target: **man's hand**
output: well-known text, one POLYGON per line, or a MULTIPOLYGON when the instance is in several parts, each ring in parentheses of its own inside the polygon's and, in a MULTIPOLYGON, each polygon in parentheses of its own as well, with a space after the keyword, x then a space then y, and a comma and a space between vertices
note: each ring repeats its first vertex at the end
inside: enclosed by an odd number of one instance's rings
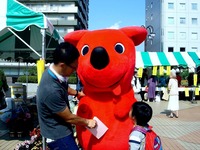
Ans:
POLYGON ((78 94, 77 98, 80 99, 86 95, 82 92, 84 91, 79 91, 78 94))
POLYGON ((94 128, 98 125, 97 124, 96 120, 90 119, 88 119, 87 122, 87 127, 90 128, 94 128))

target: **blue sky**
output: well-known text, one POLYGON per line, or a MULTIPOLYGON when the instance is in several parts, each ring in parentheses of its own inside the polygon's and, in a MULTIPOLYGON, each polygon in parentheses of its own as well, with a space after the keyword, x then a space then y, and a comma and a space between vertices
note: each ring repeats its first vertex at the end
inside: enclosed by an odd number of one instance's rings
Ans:
POLYGON ((104 28, 108 28, 112 26, 119 27, 121 27, 133 25, 144 25, 145 21, 145 0, 90 0, 89 5, 89 30, 99 29, 104 28))
MULTIPOLYGON (((119 28, 127 26, 140 26, 145 24, 145 0, 90 0, 89 3, 89 30, 93 30, 107 28, 119 28)), ((141 46, 137 46, 137 50, 142 51, 143 51, 143 44, 139 45, 141 46)))

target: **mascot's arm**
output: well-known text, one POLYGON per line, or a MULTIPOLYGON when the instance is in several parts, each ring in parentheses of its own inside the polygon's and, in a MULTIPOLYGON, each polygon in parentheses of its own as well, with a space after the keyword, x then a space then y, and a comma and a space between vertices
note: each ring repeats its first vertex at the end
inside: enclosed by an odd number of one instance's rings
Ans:
POLYGON ((130 109, 132 105, 136 100, 134 97, 134 94, 133 96, 132 91, 128 92, 130 93, 121 96, 121 99, 114 102, 115 104, 115 108, 114 113, 115 117, 120 118, 118 119, 122 119, 128 116, 130 109))

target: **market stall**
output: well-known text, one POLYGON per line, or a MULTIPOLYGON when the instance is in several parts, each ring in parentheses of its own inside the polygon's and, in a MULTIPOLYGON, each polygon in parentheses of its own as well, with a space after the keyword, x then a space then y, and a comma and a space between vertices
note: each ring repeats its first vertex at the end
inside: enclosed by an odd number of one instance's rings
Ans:
POLYGON ((200 58, 200 51, 199 53, 193 52, 138 52, 137 50, 136 55, 136 68, 144 68, 154 66, 176 66, 187 67, 193 69, 191 68, 196 68, 197 64, 198 66, 200 62, 199 62, 198 58, 200 58))
MULTIPOLYGON (((152 72, 150 73, 156 75, 158 75, 159 77, 160 74, 161 73, 156 71, 161 69, 161 66, 165 72, 161 75, 165 74, 169 75, 169 71, 173 68, 179 69, 179 68, 185 69, 183 68, 188 69, 188 72, 193 74, 194 76, 192 80, 193 80, 193 85, 191 86, 190 84, 190 87, 186 85, 186 86, 179 87, 179 91, 181 94, 179 95, 184 95, 184 100, 185 98, 186 100, 188 96, 190 100, 191 99, 194 99, 195 95, 196 95, 197 98, 199 95, 200 88, 197 81, 199 78, 198 79, 199 74, 199 70, 197 69, 200 65, 200 52, 136 52, 136 68, 138 68, 140 70, 146 68, 150 68, 152 72), (168 66, 170 70, 167 71, 167 70, 168 66), (187 97, 185 97, 186 94, 187 97), (192 97, 191 95, 192 93, 192 97)), ((161 91, 163 89, 161 88, 157 88, 157 91, 161 91)))

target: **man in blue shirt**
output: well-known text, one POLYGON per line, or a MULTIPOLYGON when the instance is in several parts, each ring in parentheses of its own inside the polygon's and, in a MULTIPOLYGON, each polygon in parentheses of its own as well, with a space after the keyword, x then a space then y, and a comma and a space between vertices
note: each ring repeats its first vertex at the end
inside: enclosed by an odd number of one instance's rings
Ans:
POLYGON ((37 91, 37 105, 39 122, 42 136, 47 138, 47 143, 49 148, 53 150, 53 149, 66 150, 78 150, 78 146, 77 146, 73 136, 72 124, 77 125, 81 125, 85 126, 89 128, 94 128, 96 125, 96 120, 90 119, 82 118, 78 116, 71 113, 69 104, 68 99, 68 94, 80 97, 85 95, 84 93, 73 89, 69 87, 66 81, 71 74, 77 69, 78 65, 78 61, 79 53, 77 49, 71 43, 64 42, 59 45, 55 50, 53 54, 53 62, 48 69, 44 72, 37 91))

